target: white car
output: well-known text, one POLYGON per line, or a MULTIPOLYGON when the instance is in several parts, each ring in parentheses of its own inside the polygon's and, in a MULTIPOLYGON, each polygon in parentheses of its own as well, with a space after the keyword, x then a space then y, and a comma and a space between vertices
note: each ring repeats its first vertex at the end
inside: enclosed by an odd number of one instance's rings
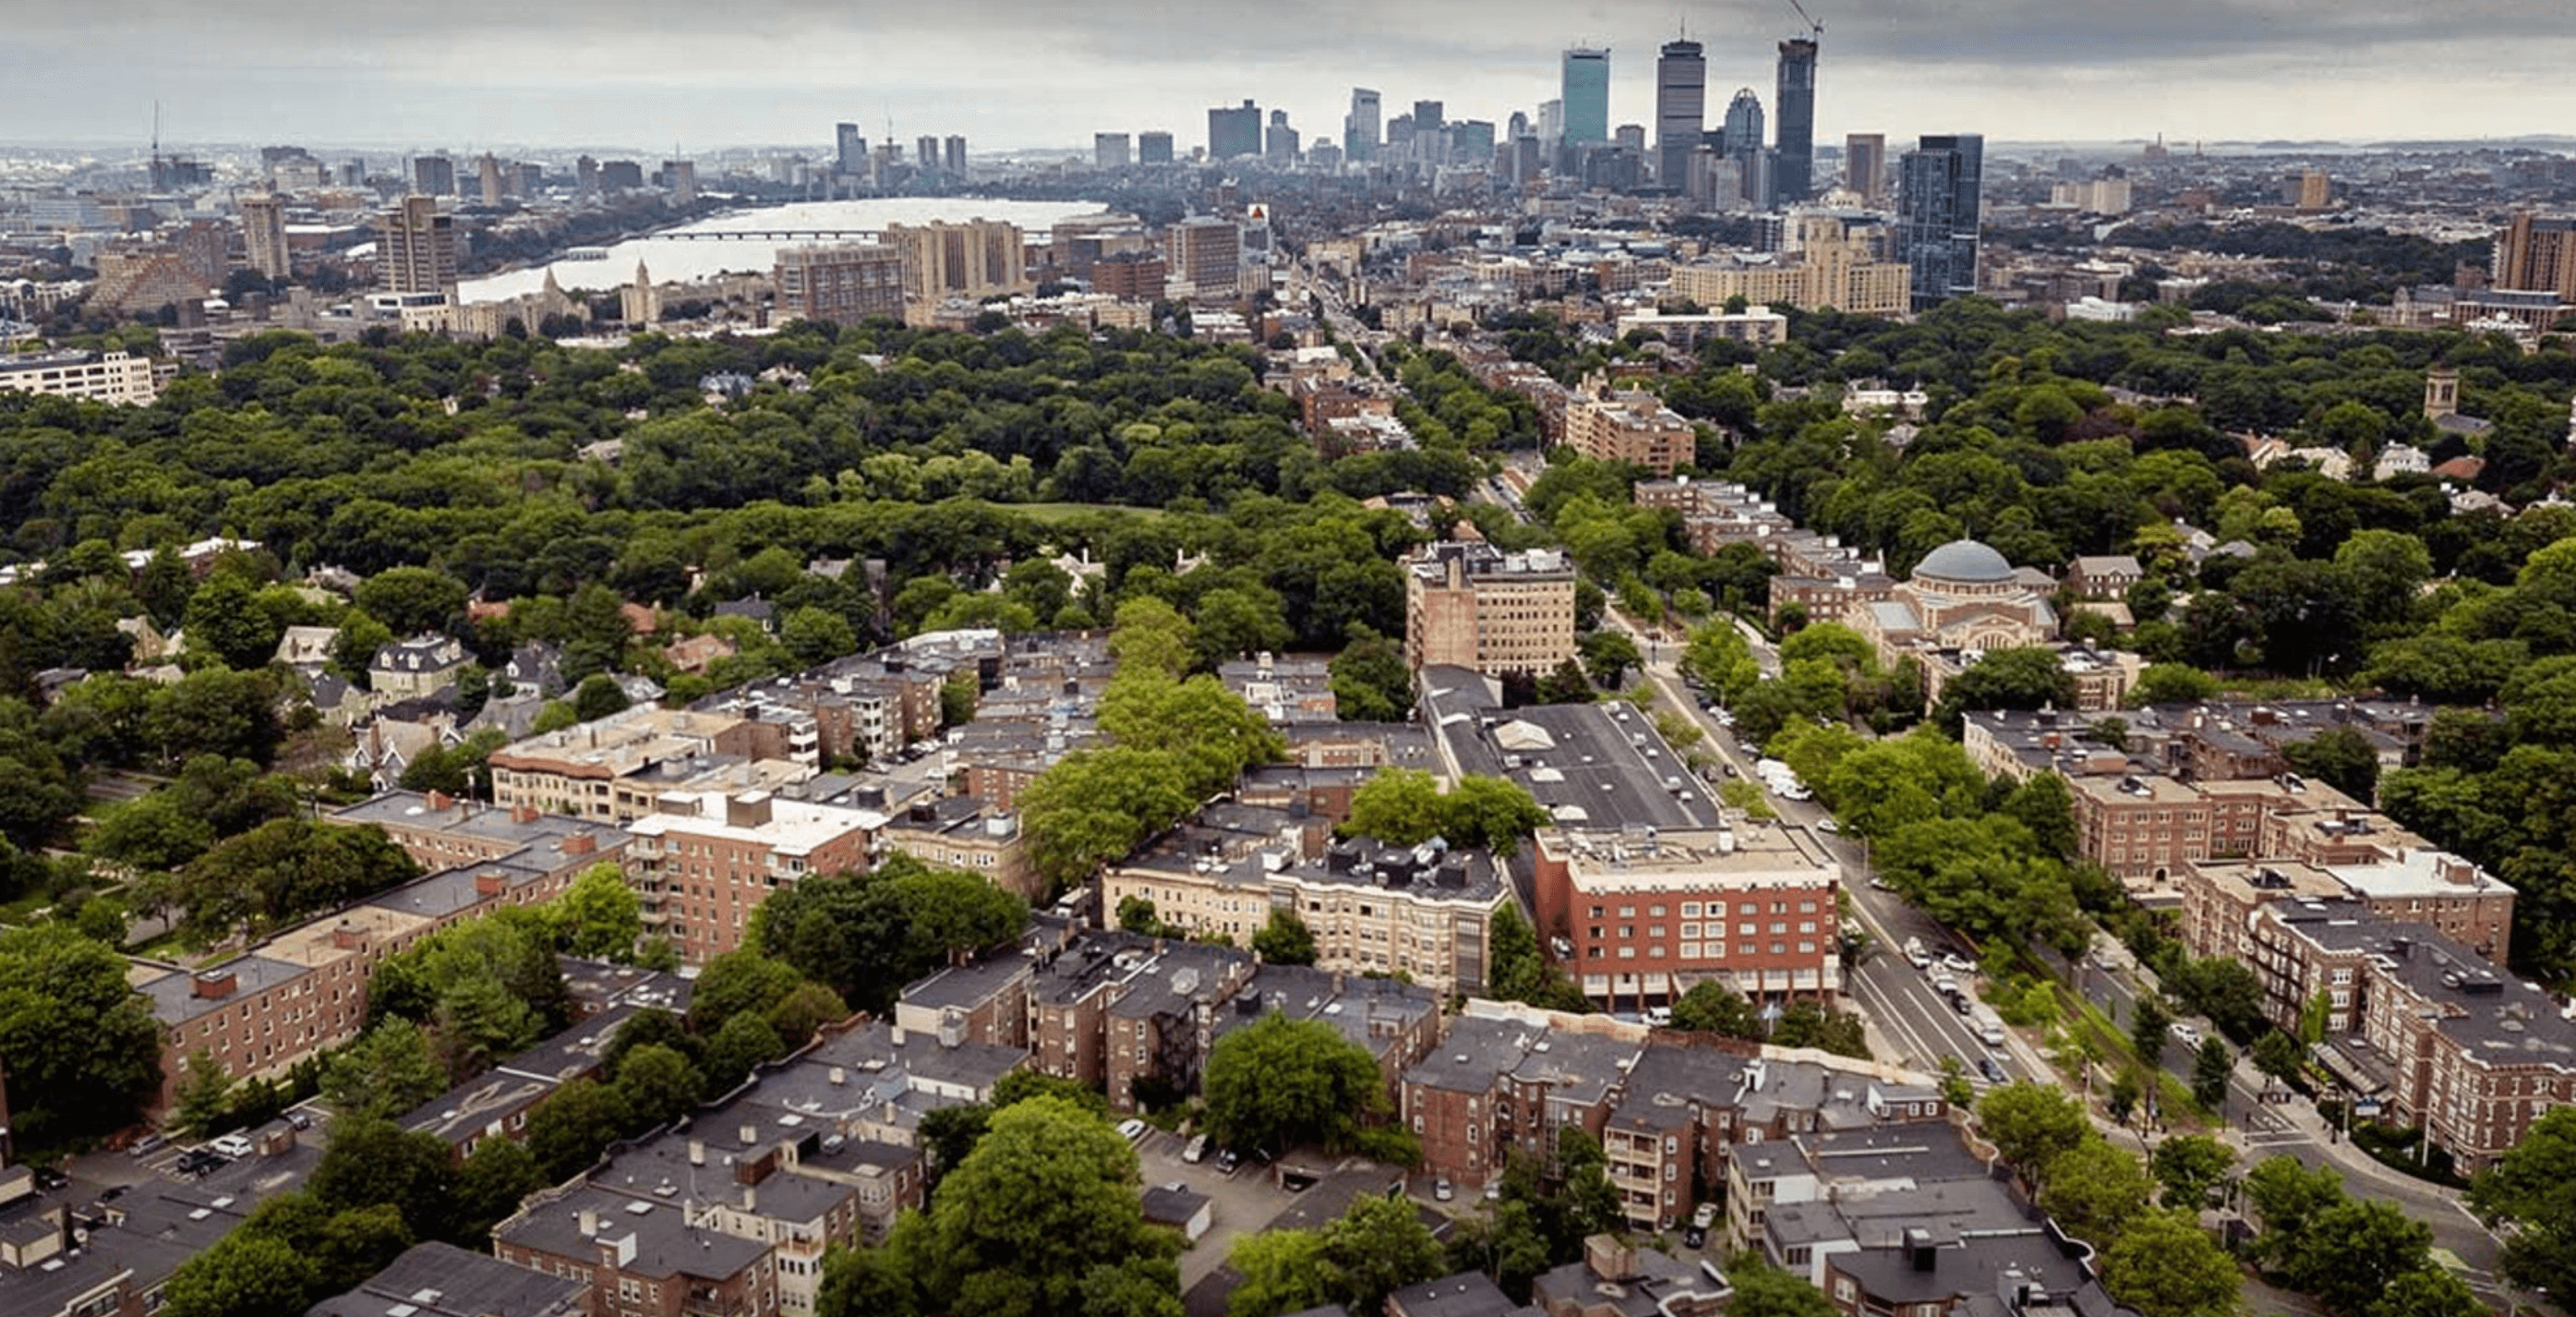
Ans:
POLYGON ((1955 952, 1944 952, 1940 958, 1941 964, 1947 969, 1958 974, 1973 974, 1977 968, 1975 964, 1955 952))
POLYGON ((2194 1026, 2187 1023, 2174 1023, 2170 1029, 2171 1035, 2185 1047, 2197 1050, 2202 1044, 2204 1035, 2194 1026))
POLYGON ((1141 1139, 1149 1128, 1145 1121, 1135 1118, 1130 1118, 1120 1122, 1117 1128, 1119 1133, 1131 1143, 1141 1139))
POLYGON ((229 1159, 237 1159, 250 1155, 254 1146, 249 1137, 236 1133, 222 1136, 212 1140, 209 1146, 229 1159))
POLYGON ((1838 835, 1841 830, 1838 823, 1835 819, 1829 817, 1819 821, 1815 826, 1817 830, 1829 835, 1838 835))

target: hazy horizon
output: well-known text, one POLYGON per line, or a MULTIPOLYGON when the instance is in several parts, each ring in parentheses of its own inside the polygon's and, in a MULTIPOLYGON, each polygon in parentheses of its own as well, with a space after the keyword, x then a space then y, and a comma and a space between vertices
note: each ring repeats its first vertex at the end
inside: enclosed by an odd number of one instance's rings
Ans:
MULTIPOLYGON (((84 150, 148 141, 157 98, 165 143, 299 142, 381 150, 622 145, 646 152, 820 146, 847 120, 874 138, 964 135, 976 151, 1085 151, 1093 131, 1169 130, 1183 153, 1205 143, 1206 109, 1253 98, 1311 139, 1338 136, 1352 85, 1378 88, 1390 118, 1420 99, 1442 100, 1447 118, 1505 120, 1557 95, 1558 52, 1578 42, 1612 47, 1611 122, 1651 124, 1655 49, 1683 24, 1707 49, 1710 116, 1747 85, 1770 106, 1775 42, 1806 29, 1785 0, 1688 5, 1490 0, 1469 10, 1420 4, 1166 5, 1107 0, 1080 7, 1002 0, 943 7, 783 0, 741 11, 672 0, 542 6, 479 0, 424 6, 364 2, 323 11, 273 0, 233 0, 216 11, 177 0, 136 0, 117 6, 48 6, 12 16, 0 76, 15 94, 0 140, 84 150)), ((1838 145, 1845 133, 1982 132, 1996 142, 2115 144, 2164 136, 2169 144, 2514 139, 2576 121, 2576 7, 2484 0, 2421 8, 2395 0, 2175 0, 2149 7, 2093 0, 2004 0, 1977 7, 1888 0, 1870 12, 1823 0, 1816 141, 1838 145)))

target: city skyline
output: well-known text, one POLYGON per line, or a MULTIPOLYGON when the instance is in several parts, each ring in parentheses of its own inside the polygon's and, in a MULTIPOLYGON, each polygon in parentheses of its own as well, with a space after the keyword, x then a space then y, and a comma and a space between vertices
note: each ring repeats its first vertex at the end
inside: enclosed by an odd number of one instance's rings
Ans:
MULTIPOLYGON (((663 0, 589 12, 469 0, 434 11, 367 4, 318 27, 271 0, 238 0, 211 24, 200 9, 153 0, 107 12, 64 7, 16 16, 0 76, 22 92, 2 133, 13 143, 103 145, 147 140, 157 98, 166 140, 563 146, 667 142, 685 153, 746 144, 828 143, 833 122, 856 121, 870 137, 962 134, 979 150, 1083 150, 1092 131, 1173 130, 1188 142, 1210 106, 1285 108, 1307 138, 1332 135, 1358 82, 1399 100, 1442 98, 1458 117, 1500 119, 1558 95, 1561 52, 1577 44, 1611 49, 1609 122, 1653 124, 1655 50, 1682 30, 1706 47, 1710 87, 1769 86, 1778 41, 1806 31, 1784 0, 1669 7, 1600 3, 1564 7, 1512 0, 1481 7, 1472 26, 1432 6, 1318 6, 1178 15, 990 3, 933 12, 787 1, 745 18, 663 0)), ((2149 12, 2098 3, 1980 9, 1972 22, 1930 11, 1868 13, 1821 5, 1816 137, 1979 129, 1991 140, 2505 138, 2576 119, 2576 92, 2556 75, 2576 52, 2576 11, 2489 0, 2422 14, 2388 0, 2329 6, 2298 0, 2193 0, 2149 12)))

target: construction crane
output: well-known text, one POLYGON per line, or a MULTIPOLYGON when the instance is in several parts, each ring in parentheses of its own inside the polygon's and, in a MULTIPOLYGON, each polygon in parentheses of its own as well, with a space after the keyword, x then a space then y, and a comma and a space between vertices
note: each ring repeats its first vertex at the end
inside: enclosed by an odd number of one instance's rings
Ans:
POLYGON ((1814 38, 1820 39, 1826 29, 1821 21, 1816 20, 1806 12, 1798 0, 1786 0, 1800 18, 1808 23, 1814 38))

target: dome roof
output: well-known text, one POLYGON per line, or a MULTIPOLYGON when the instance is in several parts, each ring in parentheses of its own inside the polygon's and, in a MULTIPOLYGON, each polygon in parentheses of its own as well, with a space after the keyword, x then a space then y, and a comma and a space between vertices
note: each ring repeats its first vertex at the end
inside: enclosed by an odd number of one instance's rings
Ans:
POLYGON ((1914 569, 1913 576, 1965 583, 1990 583, 2011 580, 2015 571, 2000 553, 1984 543, 1968 539, 1961 539, 1941 545, 1923 558, 1914 569))

